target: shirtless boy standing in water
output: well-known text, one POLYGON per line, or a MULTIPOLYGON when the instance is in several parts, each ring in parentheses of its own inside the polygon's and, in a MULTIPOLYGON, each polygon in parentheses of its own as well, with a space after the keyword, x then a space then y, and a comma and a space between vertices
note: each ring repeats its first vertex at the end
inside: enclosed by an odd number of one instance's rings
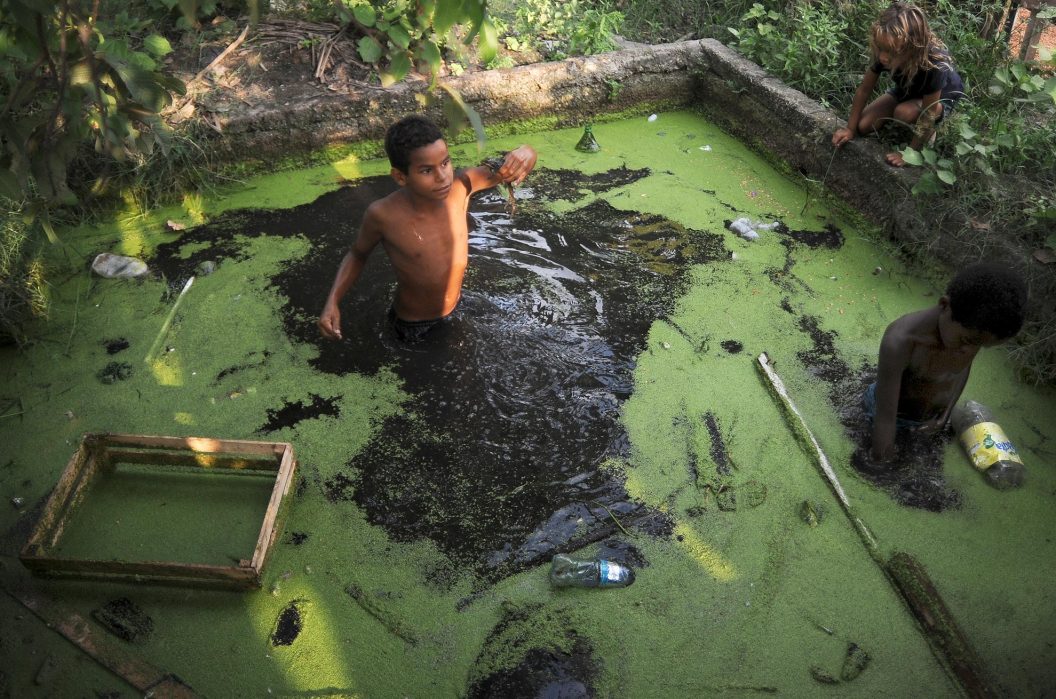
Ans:
POLYGON ((446 143, 438 127, 423 116, 408 116, 393 125, 386 132, 385 147, 392 168, 391 175, 402 188, 371 204, 366 210, 355 242, 341 262, 318 323, 322 334, 329 339, 341 339, 339 301, 357 281, 369 256, 379 242, 383 246, 395 271, 398 288, 388 317, 398 337, 407 342, 418 341, 432 328, 453 313, 460 299, 462 283, 468 260, 468 205, 472 193, 504 183, 519 184, 534 168, 538 154, 529 146, 523 145, 507 154, 497 173, 484 165, 454 172, 446 143))
POLYGON ((927 433, 943 429, 967 382, 972 362, 980 349, 996 345, 1016 335, 1023 324, 1027 298, 1026 284, 1019 275, 1001 266, 988 263, 977 263, 964 268, 954 278, 936 306, 902 316, 890 324, 884 334, 879 352, 877 381, 866 390, 863 401, 866 414, 873 418, 871 458, 877 463, 893 460, 895 436, 898 429, 909 429, 927 433))

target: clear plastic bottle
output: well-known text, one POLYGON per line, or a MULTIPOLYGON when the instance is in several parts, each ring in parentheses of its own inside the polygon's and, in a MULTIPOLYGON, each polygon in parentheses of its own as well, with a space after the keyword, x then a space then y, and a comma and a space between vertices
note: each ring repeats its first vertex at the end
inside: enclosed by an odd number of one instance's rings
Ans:
POLYGON ((559 554, 553 557, 549 578, 552 585, 556 587, 625 587, 631 585, 635 578, 633 570, 621 564, 603 559, 589 560, 575 559, 563 554, 559 554))
POLYGON ((977 469, 982 470, 988 483, 999 489, 1006 489, 1021 486, 1025 478, 1025 468, 1017 451, 1000 426, 994 422, 994 416, 988 407, 975 401, 969 400, 954 409, 952 417, 952 426, 970 460, 977 469))
POLYGON ((592 126, 589 124, 585 126, 583 134, 575 147, 576 150, 584 152, 597 152, 601 149, 600 145, 595 138, 592 132, 592 126))

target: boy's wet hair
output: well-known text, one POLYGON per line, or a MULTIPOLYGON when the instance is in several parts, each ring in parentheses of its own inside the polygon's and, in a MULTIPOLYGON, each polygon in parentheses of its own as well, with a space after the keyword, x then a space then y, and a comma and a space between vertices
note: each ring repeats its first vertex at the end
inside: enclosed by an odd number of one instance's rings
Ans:
POLYGON ((970 330, 989 332, 1001 339, 1011 338, 1018 333, 1024 322, 1027 303, 1027 285, 1020 274, 1004 266, 992 263, 976 263, 963 268, 951 281, 946 292, 949 302, 952 319, 970 330))
POLYGON ((385 137, 385 149, 391 166, 406 174, 410 164, 410 155, 414 150, 431 144, 443 137, 442 132, 432 121, 425 117, 417 115, 411 115, 404 118, 389 127, 385 137))
POLYGON ((911 82, 919 71, 935 68, 938 63, 942 62, 946 51, 944 43, 932 32, 923 10, 909 3, 893 2, 880 16, 872 26, 870 34, 870 47, 875 61, 881 49, 887 49, 897 54, 901 60, 896 69, 911 82))

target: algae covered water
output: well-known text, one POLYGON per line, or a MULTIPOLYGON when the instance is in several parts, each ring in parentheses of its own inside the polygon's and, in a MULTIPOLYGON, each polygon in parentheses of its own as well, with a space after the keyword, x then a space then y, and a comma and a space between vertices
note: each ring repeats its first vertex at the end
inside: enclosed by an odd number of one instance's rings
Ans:
MULTIPOLYGON (((324 296, 367 204, 392 190, 386 162, 346 160, 326 167, 260 178, 221 197, 77 232, 91 250, 144 256, 156 275, 145 282, 103 282, 75 273, 56 287, 51 336, 27 354, 3 357, 4 398, 20 397, 21 416, 0 422, 0 441, 10 446, 0 485, 33 503, 47 494, 81 431, 113 431, 289 441, 299 457, 298 481, 261 590, 243 595, 64 583, 58 592, 84 614, 126 596, 153 619, 153 635, 136 651, 208 695, 493 696, 563 692, 569 696, 676 696, 819 693, 955 696, 957 691, 882 573, 870 559, 759 378, 753 359, 766 350, 885 553, 903 549, 922 561, 1002 690, 1035 695, 1054 683, 1053 619, 1029 611, 1053 606, 1052 491, 1050 426, 1056 422, 1052 393, 1020 386, 1000 351, 982 353, 965 396, 985 394, 1025 458, 1026 487, 1004 494, 988 487, 949 442, 936 445, 923 480, 913 468, 877 486, 855 471, 845 421, 872 370, 882 329, 900 314, 936 303, 945 275, 905 264, 870 230, 692 113, 662 113, 593 127, 601 151, 577 152, 578 128, 489 142, 496 151, 528 141, 541 155, 510 216, 497 192, 473 202, 470 266, 457 319, 425 344, 400 345, 384 324, 394 280, 379 249, 343 305, 345 343, 324 342, 314 327, 324 296), (636 584, 620 591, 553 590, 546 579, 550 558, 558 552, 628 564, 636 573, 636 584), (207 260, 218 265, 171 311, 184 281, 207 260), (852 646, 870 663, 846 681, 840 672, 852 646), (113 361, 128 363, 131 373, 104 385, 95 375, 113 361), (235 677, 213 662, 218 651, 238 658, 245 671, 235 677), (758 240, 747 241, 729 229, 740 218, 757 224, 758 240), (169 218, 191 224, 180 235, 165 231, 169 218), (826 672, 843 686, 821 686, 826 672)), ((13 552, 30 511, 2 512, 6 550, 13 552)), ((76 651, 52 649, 48 634, 20 620, 16 631, 73 664, 76 651)), ((66 689, 113 689, 106 675, 88 672, 66 689)), ((470 165, 491 154, 453 147, 456 164, 470 165)), ((5 667, 23 667, 16 644, 0 644, 5 667)), ((12 687, 33 684, 28 668, 11 673, 12 687)), ((150 531, 153 515, 141 510, 134 521, 150 531)))
POLYGON ((252 558, 274 483, 273 477, 236 474, 208 473, 152 468, 134 464, 115 464, 115 469, 98 475, 65 525, 63 535, 50 555, 61 558, 112 560, 127 562, 160 561, 231 566, 252 558))

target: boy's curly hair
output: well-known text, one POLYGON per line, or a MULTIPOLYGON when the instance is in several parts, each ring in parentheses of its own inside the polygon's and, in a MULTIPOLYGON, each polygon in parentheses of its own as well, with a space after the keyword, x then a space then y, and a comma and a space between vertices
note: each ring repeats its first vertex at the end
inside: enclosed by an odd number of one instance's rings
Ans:
POLYGON ((386 133, 385 140, 385 149, 391 166, 406 174, 410 163, 410 153, 418 148, 429 145, 442 138, 442 132, 432 121, 425 117, 418 115, 409 115, 390 126, 386 133))
POLYGON ((970 329, 990 333, 1001 339, 1007 339, 1017 334, 1024 323, 1027 304, 1027 284, 1020 274, 1002 265, 983 262, 970 265, 962 269, 951 281, 946 291, 953 320, 970 329))
POLYGON ((881 49, 888 49, 899 57, 899 64, 895 67, 910 83, 920 70, 932 69, 945 60, 946 46, 931 30, 924 11, 914 5, 902 2, 894 2, 880 16, 872 26, 870 34, 870 48, 875 61, 881 49))

